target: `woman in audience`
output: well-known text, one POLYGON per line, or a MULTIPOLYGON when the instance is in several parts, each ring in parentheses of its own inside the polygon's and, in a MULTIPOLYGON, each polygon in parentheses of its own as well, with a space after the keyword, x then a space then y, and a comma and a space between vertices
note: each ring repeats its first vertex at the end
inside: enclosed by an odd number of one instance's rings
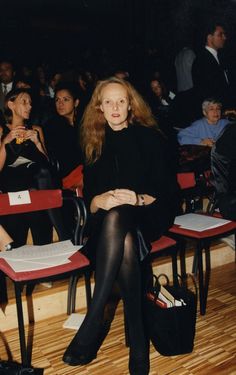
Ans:
POLYGON ((222 104, 218 101, 212 98, 203 101, 202 105, 202 109, 204 117, 200 119, 193 122, 190 126, 183 129, 179 131, 178 136, 178 140, 181 146, 182 145, 190 144, 195 145, 200 145, 212 147, 220 133, 229 122, 229 120, 225 119, 221 119, 221 112, 222 104))
MULTIPOLYGON (((7 120, 6 124, 0 128, 1 134, 0 157, 0 190, 3 192, 13 192, 31 189, 43 189, 52 188, 53 184, 50 176, 48 159, 44 143, 43 133, 40 127, 36 126, 30 126, 26 123, 29 118, 31 109, 31 96, 29 91, 24 88, 18 88, 8 93, 5 100, 6 109, 5 113, 7 120)), ((52 238, 52 228, 48 216, 45 212, 39 212, 34 214, 10 215, 2 218, 4 227, 13 239, 16 247, 26 243, 29 228, 31 229, 33 240, 35 244, 43 244, 51 242, 52 238)), ((49 214, 51 219, 55 218, 56 211, 49 210, 49 214)))
POLYGON ((125 308, 129 329, 130 352, 129 363, 129 370, 131 375, 145 375, 149 373, 149 346, 144 327, 142 309, 143 298, 142 285, 143 279, 142 266, 150 250, 150 241, 157 239, 173 224, 176 208, 177 187, 175 177, 168 165, 168 158, 165 152, 165 141, 155 126, 155 121, 148 106, 129 82, 114 77, 98 83, 84 114, 81 131, 81 143, 85 156, 84 179, 84 197, 90 216, 89 239, 85 247, 87 253, 95 267, 96 280, 92 303, 82 325, 65 352, 63 360, 70 365, 81 365, 89 363, 95 358, 108 330, 103 318, 104 309, 114 283, 118 282, 125 308))
POLYGON ((77 111, 79 103, 79 89, 74 83, 60 83, 55 90, 55 99, 56 115, 46 123, 44 129, 46 146, 50 156, 57 164, 60 181, 65 178, 70 180, 70 175, 72 172, 75 179, 74 183, 76 184, 76 172, 78 167, 82 162, 82 155, 78 140, 79 128, 79 124, 77 121, 77 111))
POLYGON ((175 95, 172 91, 169 91, 164 83, 161 79, 154 78, 150 80, 150 87, 152 95, 150 95, 150 100, 154 110, 155 107, 157 113, 158 108, 163 110, 165 109, 167 110, 172 100, 174 99, 175 95))
POLYGON ((167 138, 169 147, 169 151, 172 155, 172 160, 177 160, 178 150, 178 146, 176 130, 174 129, 174 125, 172 113, 172 104, 175 94, 167 89, 167 87, 161 79, 155 76, 150 79, 149 84, 147 95, 147 99, 152 111, 152 112, 157 120, 160 129, 167 138))

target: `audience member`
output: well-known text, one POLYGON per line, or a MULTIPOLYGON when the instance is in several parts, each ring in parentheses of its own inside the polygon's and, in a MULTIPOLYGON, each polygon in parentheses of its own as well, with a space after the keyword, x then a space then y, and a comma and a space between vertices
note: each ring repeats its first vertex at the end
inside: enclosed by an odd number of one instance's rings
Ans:
POLYGON ((173 222, 176 208, 177 187, 175 177, 168 165, 165 150, 165 142, 160 133, 154 126, 155 122, 150 110, 141 97, 128 81, 118 79, 114 77, 98 83, 91 100, 86 109, 81 127, 81 141, 86 160, 84 171, 84 196, 87 207, 90 213, 90 222, 89 239, 86 245, 86 251, 93 264, 96 257, 95 286, 92 302, 82 325, 64 354, 63 360, 70 365, 81 365, 89 363, 97 356, 97 352, 109 329, 103 320, 104 308, 115 282, 119 285, 124 303, 129 329, 130 355, 129 360, 129 370, 131 375, 147 375, 149 371, 149 347, 143 321, 142 306, 143 300, 142 281, 144 277, 141 266, 150 250, 150 241, 159 238, 173 222))
POLYGON ((213 97, 220 101, 223 105, 223 107, 227 107, 230 103, 229 83, 229 76, 222 62, 221 61, 220 50, 224 48, 226 37, 225 29, 221 23, 213 22, 209 22, 208 26, 205 32, 205 47, 197 56, 193 63, 192 72, 194 88, 198 99, 200 103, 206 98, 213 97))
POLYGON ((55 88, 57 85, 62 79, 62 74, 60 70, 55 70, 51 72, 48 77, 48 94, 51 99, 54 99, 55 93, 55 88))
POLYGON ((180 130, 177 137, 180 144, 183 145, 189 144, 196 145, 202 145, 212 147, 215 141, 222 130, 229 122, 227 119, 221 119, 221 111, 222 105, 218 100, 212 99, 205 99, 202 104, 202 109, 204 117, 200 119, 193 122, 190 126, 180 130))
POLYGON ((2 60, 0 63, 0 83, 1 81, 0 90, 0 110, 4 111, 4 108, 5 98, 8 92, 9 92, 14 88, 14 84, 15 70, 13 64, 10 60, 2 60))
POLYGON ((175 96, 173 92, 169 90, 165 84, 161 79, 154 76, 150 79, 149 84, 147 95, 147 100, 151 108, 152 112, 157 120, 159 127, 168 140, 169 148, 170 152, 173 156, 171 157, 176 158, 177 147, 178 143, 177 141, 176 132, 174 129, 174 123, 172 113, 172 103, 175 96))
MULTIPOLYGON (((31 189, 43 189, 52 188, 53 184, 49 172, 48 158, 45 150, 43 134, 41 128, 37 126, 30 126, 26 123, 29 118, 31 109, 31 97, 28 90, 19 88, 8 93, 6 97, 6 113, 8 120, 5 126, 1 127, 0 166, 0 190, 3 192, 12 192, 31 189)), ((14 240, 15 248, 26 243, 29 228, 31 229, 33 240, 35 244, 43 244, 51 242, 52 238, 52 226, 49 220, 48 214, 56 227, 61 223, 56 224, 56 219, 60 220, 57 210, 48 210, 48 213, 42 211, 32 214, 9 215, 2 218, 2 223, 9 234, 14 240)))
POLYGON ((55 99, 56 115, 47 121, 44 127, 45 138, 46 146, 50 156, 57 164, 58 174, 61 181, 66 177, 82 163, 82 155, 79 143, 79 124, 77 120, 77 109, 79 105, 79 89, 77 85, 72 83, 60 83, 55 89, 55 99))
POLYGON ((185 46, 178 53, 175 58, 175 67, 177 83, 177 92, 185 92, 193 88, 192 71, 192 66, 194 61, 196 57, 196 55, 192 48, 185 46))

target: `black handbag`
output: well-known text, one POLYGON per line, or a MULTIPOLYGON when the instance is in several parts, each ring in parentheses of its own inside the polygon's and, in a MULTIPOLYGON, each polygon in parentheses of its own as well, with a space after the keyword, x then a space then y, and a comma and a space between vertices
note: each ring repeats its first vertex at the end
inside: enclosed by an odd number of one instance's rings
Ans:
POLYGON ((0 361, 0 375, 43 375, 43 369, 35 369, 31 367, 26 367, 21 364, 15 362, 5 361, 0 361))
POLYGON ((195 280, 191 275, 195 291, 190 290, 180 276, 179 279, 178 286, 170 285, 168 277, 162 274, 158 277, 154 274, 147 288, 145 299, 145 320, 150 340, 157 351, 164 356, 170 356, 189 353, 192 352, 194 345, 196 319, 197 305, 197 288, 195 280), (164 302, 158 298, 161 286, 159 281, 161 276, 164 276, 166 280, 164 287, 173 297, 178 302, 164 302), (176 307, 175 303, 180 305, 176 307), (171 305, 173 307, 166 307, 171 305))

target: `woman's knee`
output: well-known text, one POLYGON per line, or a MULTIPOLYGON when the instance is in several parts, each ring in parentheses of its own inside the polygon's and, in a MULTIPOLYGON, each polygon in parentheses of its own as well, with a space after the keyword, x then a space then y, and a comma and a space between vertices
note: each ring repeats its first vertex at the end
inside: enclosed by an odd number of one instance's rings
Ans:
POLYGON ((112 226, 118 226, 116 227, 123 226, 127 226, 127 224, 131 222, 130 217, 129 210, 130 212, 129 207, 123 206, 119 206, 111 208, 108 212, 107 210, 107 212, 104 219, 104 222, 107 223, 112 226))

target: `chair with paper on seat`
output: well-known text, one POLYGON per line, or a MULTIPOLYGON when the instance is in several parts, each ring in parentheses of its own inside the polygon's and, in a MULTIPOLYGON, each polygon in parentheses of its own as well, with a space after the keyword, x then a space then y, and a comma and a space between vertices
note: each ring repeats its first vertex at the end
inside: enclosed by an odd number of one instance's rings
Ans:
POLYGON ((210 254, 210 247, 213 240, 223 237, 236 232, 236 222, 230 221, 222 221, 220 226, 216 226, 219 219, 218 218, 203 214, 192 213, 183 215, 181 216, 188 220, 189 216, 187 215, 192 215, 192 220, 201 219, 202 222, 204 218, 211 218, 211 225, 206 227, 206 229, 201 231, 197 227, 194 227, 194 220, 191 227, 189 225, 185 227, 180 225, 174 224, 169 230, 170 234, 180 243, 179 249, 181 253, 180 260, 181 258, 181 275, 186 275, 185 257, 186 241, 190 239, 195 242, 194 255, 196 258, 196 264, 198 276, 200 307, 200 314, 205 316, 206 310, 207 300, 211 269, 210 254), (203 254, 205 251, 205 273, 203 267, 203 254))
MULTIPOLYGON (((44 281, 49 281, 67 278, 73 275, 78 275, 83 274, 85 278, 86 295, 87 299, 87 306, 90 302, 91 297, 90 278, 90 269, 88 259, 77 250, 69 259, 69 262, 44 268, 33 270, 25 270, 21 272, 14 271, 5 259, 0 258, 0 269, 5 275, 11 279, 14 284, 17 310, 18 325, 20 342, 21 356, 23 365, 30 366, 31 358, 26 342, 24 324, 24 319, 22 305, 22 291, 25 284, 29 288, 37 283, 44 281)), ((61 190, 57 189, 58 190, 42 190, 22 192, 16 193, 0 194, 0 215, 6 215, 27 212, 33 212, 39 210, 44 210, 62 207, 64 200, 73 200, 76 206, 77 204, 76 198, 67 196, 64 198, 61 190), (26 203, 20 204, 17 201, 21 195, 21 203, 27 195, 26 203), (12 203, 12 194, 15 194, 14 198, 12 203)), ((74 240, 76 245, 80 222, 79 209, 76 215, 78 215, 74 235, 74 240)), ((52 248, 56 253, 58 245, 63 246, 63 242, 56 242, 52 244, 52 248)), ((68 294, 68 302, 71 306, 70 288, 68 294)), ((19 252, 21 248, 13 250, 19 252)))

